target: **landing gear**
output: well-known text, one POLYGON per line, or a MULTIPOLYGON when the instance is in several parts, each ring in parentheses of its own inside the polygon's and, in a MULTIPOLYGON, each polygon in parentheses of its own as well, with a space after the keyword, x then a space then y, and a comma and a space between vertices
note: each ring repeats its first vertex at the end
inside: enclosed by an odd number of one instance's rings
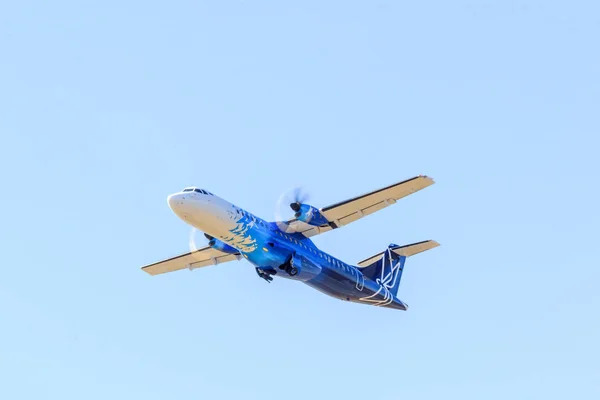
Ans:
MULTIPOLYGON (((292 254, 287 258, 285 262, 278 267, 279 270, 284 271, 290 276, 293 277, 299 274, 300 270, 297 266, 294 265, 294 259, 292 254)), ((273 275, 275 275, 279 272, 274 268, 270 267, 256 267, 255 270, 259 277, 270 283, 273 281, 273 275)))
POLYGON ((259 277, 263 279, 269 283, 273 281, 273 277, 270 275, 274 275, 277 274, 277 271, 271 268, 264 270, 261 268, 255 268, 256 271, 259 277))
POLYGON ((291 276, 296 276, 299 272, 298 267, 294 266, 293 255, 290 255, 286 261, 286 262, 279 266, 279 270, 283 270, 286 272, 291 276))

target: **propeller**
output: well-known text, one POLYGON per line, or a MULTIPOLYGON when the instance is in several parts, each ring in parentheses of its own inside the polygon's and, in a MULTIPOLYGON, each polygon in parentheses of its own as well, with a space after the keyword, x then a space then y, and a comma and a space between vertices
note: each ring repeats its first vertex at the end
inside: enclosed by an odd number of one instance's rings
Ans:
MULTIPOLYGON (((193 227, 192 227, 190 231, 189 240, 189 248, 190 252, 194 252, 198 250, 198 248, 196 244, 196 235, 198 231, 199 230, 193 227)), ((208 243, 209 246, 213 246, 215 243, 216 239, 212 236, 204 232, 203 236, 207 239, 208 243)))
POLYGON ((293 200, 289 205, 291 209, 295 212, 295 216, 296 218, 300 216, 299 211, 300 213, 301 206, 303 203, 307 201, 309 197, 308 193, 304 192, 302 188, 298 187, 297 187, 292 190, 292 200, 293 200))
POLYGON ((294 211, 298 213, 301 207, 301 203, 299 202, 292 202, 294 203, 290 203, 290 208, 294 211))
POLYGON ((309 194, 301 187, 297 186, 282 193, 276 205, 275 214, 275 219, 280 230, 288 233, 292 233, 296 231, 293 227, 286 223, 290 219, 293 217, 297 218, 300 214, 301 205, 309 199, 309 194), (292 215, 289 211, 290 208, 294 213, 292 215), (289 209, 285 206, 288 205, 289 209))
POLYGON ((205 238, 208 240, 208 245, 212 247, 215 243, 216 241, 214 237, 206 233, 204 233, 205 238))

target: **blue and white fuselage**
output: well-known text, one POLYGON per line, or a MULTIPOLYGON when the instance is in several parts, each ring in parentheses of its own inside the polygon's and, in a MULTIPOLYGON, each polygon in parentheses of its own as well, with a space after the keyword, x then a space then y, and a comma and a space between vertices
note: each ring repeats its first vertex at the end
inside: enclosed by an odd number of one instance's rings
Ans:
POLYGON ((168 196, 168 203, 173 212, 187 223, 217 239, 212 246, 218 246, 221 251, 234 253, 238 252, 257 268, 257 272, 266 276, 277 276, 300 281, 330 296, 347 301, 405 310, 407 306, 390 291, 390 287, 396 287, 400 277, 402 266, 398 266, 400 273, 392 268, 391 273, 376 279, 371 279, 365 276, 360 268, 345 263, 318 249, 310 239, 299 233, 288 233, 281 230, 275 222, 268 222, 204 190, 187 190, 168 196), (294 268, 290 274, 290 267, 294 268))

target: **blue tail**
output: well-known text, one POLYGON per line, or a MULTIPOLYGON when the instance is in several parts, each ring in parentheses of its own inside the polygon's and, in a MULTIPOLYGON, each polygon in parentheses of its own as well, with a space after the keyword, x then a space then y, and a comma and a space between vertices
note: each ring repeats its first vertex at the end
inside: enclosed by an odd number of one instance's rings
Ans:
POLYGON ((391 243, 386 250, 381 255, 383 256, 373 263, 361 269, 364 276, 384 286, 396 297, 398 290, 404 267, 406 256, 398 254, 392 250, 396 249, 400 246, 391 243))
POLYGON ((430 240, 420 242, 402 246, 390 244, 386 250, 362 261, 358 263, 364 276, 380 284, 389 290, 396 297, 398 290, 406 258, 422 252, 439 246, 437 242, 430 240))

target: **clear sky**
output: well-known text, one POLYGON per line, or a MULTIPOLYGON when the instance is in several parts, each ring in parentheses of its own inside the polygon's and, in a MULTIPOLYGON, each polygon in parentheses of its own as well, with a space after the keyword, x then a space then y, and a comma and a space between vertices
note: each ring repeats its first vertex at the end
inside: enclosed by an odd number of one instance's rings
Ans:
POLYGON ((0 3, 0 152, 2 223, 0 227, 0 399, 443 399, 600 399, 600 257, 598 251, 600 150, 600 7, 596 1, 333 1, 329 2, 191 1, 19 1, 0 3), (267 285, 246 261, 153 277, 139 271, 142 265, 187 251, 189 228, 168 209, 166 196, 190 185, 200 186, 266 219, 272 219, 278 196, 291 185, 302 184, 319 207, 420 174, 432 176, 438 183, 377 214, 314 240, 319 247, 352 264, 394 244, 436 239, 443 246, 408 260, 398 296, 410 306, 407 312, 343 303, 295 282, 279 279, 267 285))

